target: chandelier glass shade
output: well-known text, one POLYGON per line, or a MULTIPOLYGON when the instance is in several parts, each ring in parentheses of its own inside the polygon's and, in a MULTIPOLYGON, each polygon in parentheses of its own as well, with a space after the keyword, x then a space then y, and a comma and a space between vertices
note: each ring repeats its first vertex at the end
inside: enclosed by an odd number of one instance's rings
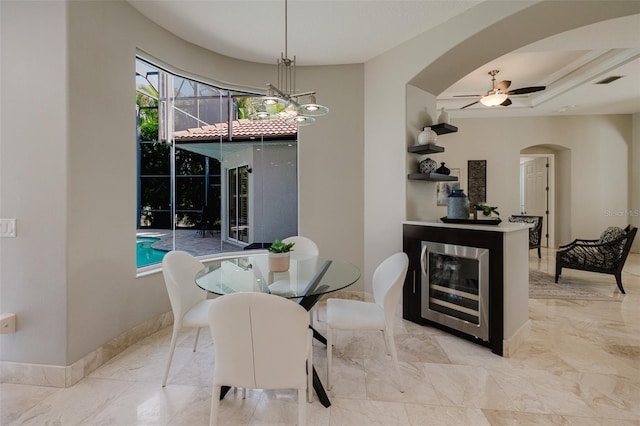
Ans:
POLYGON ((277 61, 278 81, 277 86, 268 82, 266 96, 255 99, 252 103, 255 111, 249 115, 249 119, 258 120, 284 118, 289 122, 296 122, 300 127, 315 122, 315 117, 326 115, 329 111, 328 107, 317 104, 315 91, 297 92, 295 86, 295 80, 296 68, 295 55, 293 59, 288 58, 287 45, 288 30, 287 25, 287 0, 285 0, 285 50, 277 61), (308 98, 308 102, 303 104, 302 99, 308 98))
POLYGON ((483 105, 492 107, 493 106, 497 106, 501 104, 508 99, 508 95, 500 92, 488 95, 481 98, 480 101, 483 105))

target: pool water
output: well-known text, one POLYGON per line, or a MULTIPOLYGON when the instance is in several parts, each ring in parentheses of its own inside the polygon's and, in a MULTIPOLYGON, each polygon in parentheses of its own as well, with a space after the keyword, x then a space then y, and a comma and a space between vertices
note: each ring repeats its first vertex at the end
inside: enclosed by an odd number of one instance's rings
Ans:
POLYGON ((136 244, 136 254, 137 266, 138 268, 153 264, 160 263, 168 251, 159 250, 152 248, 152 244, 160 240, 159 238, 149 237, 137 237, 136 244))

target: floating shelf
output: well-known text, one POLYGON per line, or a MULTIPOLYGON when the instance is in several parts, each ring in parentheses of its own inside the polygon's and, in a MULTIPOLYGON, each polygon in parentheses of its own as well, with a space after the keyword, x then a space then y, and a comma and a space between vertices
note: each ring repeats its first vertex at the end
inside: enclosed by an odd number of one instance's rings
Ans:
POLYGON ((423 145, 419 145, 411 146, 407 149, 409 153, 422 154, 441 153, 445 151, 445 148, 434 144, 427 144, 423 145))
POLYGON ((436 173, 414 173, 408 175, 408 178, 412 180, 440 181, 458 181, 458 176, 453 176, 436 173))
POLYGON ((430 126, 430 128, 439 135, 449 133, 453 133, 458 131, 457 127, 447 123, 441 123, 430 126))

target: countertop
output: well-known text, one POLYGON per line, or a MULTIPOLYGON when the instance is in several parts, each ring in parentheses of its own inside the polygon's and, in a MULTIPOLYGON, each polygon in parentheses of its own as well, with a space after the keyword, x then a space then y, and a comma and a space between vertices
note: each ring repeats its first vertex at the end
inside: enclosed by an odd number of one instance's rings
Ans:
MULTIPOLYGON (((499 225, 465 224, 460 224, 444 223, 438 220, 432 221, 404 221, 403 224, 411 225, 435 227, 475 230, 494 232, 500 232, 504 233, 515 232, 529 229, 534 224, 520 223, 514 223, 506 221, 501 222, 499 225)), ((482 223, 482 220, 477 221, 482 223)))

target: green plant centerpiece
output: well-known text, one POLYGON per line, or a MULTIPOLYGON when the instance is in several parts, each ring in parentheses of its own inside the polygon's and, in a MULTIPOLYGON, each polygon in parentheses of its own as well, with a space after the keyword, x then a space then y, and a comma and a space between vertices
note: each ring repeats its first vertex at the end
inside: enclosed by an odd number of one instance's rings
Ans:
POLYGON ((477 219, 477 213, 478 211, 482 211, 483 216, 490 217, 494 213, 498 216, 499 216, 498 207, 496 206, 490 206, 486 204, 475 204, 473 205, 474 215, 474 219, 477 219))
POLYGON ((271 253, 287 253, 293 250, 293 246, 295 245, 295 242, 288 243, 284 243, 280 240, 275 240, 272 244, 267 250, 271 253))
POLYGON ((290 252, 293 250, 294 242, 289 243, 285 243, 280 240, 275 240, 272 244, 268 249, 269 254, 268 256, 269 270, 272 272, 284 272, 289 269, 290 259, 290 252))

